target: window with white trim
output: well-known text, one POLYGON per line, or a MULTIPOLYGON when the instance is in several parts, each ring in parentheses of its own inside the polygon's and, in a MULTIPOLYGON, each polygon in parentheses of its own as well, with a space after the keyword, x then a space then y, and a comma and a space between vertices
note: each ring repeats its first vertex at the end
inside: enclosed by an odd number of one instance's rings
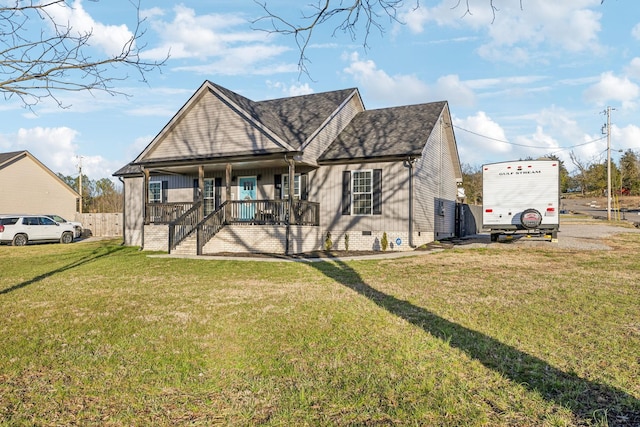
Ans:
POLYGON ((373 174, 371 170, 352 171, 352 215, 371 215, 373 212, 373 174))
POLYGON ((160 181, 152 181, 150 182, 149 183, 149 203, 161 203, 162 201, 162 182, 160 181))
MULTIPOLYGON (((282 174, 282 198, 287 200, 288 196, 289 188, 289 174, 282 174)), ((300 174, 294 174, 294 199, 300 199, 300 174)))

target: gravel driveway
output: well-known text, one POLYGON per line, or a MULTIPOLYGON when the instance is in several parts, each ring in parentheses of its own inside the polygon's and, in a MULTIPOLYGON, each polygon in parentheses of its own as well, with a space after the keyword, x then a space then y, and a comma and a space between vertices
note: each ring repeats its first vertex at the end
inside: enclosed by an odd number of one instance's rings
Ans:
POLYGON ((516 234, 512 240, 504 240, 502 236, 499 242, 490 242, 490 235, 484 233, 464 238, 457 242, 455 246, 466 247, 496 247, 494 248, 533 246, 548 246, 566 249, 589 250, 609 250, 612 248, 604 243, 604 239, 610 236, 621 233, 640 233, 640 229, 627 226, 612 225, 597 221, 598 222, 570 223, 561 223, 557 243, 553 243, 538 237, 527 238, 525 234, 516 234))

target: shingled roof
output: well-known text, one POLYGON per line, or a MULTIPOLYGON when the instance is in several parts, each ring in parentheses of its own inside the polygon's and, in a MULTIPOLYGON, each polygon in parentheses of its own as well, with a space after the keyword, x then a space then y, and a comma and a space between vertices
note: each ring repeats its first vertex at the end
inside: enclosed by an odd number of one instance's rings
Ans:
POLYGON ((208 82, 221 92, 230 100, 257 121, 273 132, 293 147, 300 148, 308 139, 330 116, 358 90, 354 88, 262 101, 253 101, 214 83, 208 82))
MULTIPOLYGON (((353 88, 261 101, 254 101, 226 88, 206 80, 201 87, 158 136, 156 140, 166 131, 170 131, 172 122, 188 111, 189 104, 198 101, 200 96, 208 91, 250 122, 273 141, 271 153, 297 151, 305 151, 305 145, 322 126, 347 103, 354 97, 359 97, 358 88, 353 88)), ((318 163, 331 163, 358 160, 395 159, 421 155, 434 127, 448 106, 446 101, 362 111, 356 115, 346 127, 317 160, 318 163)), ((141 169, 136 160, 115 172, 115 176, 133 176, 141 174, 141 169)), ((172 161, 193 161, 194 158, 175 157, 172 161)), ((153 147, 153 141, 145 151, 153 147)), ((254 155, 264 154, 254 151, 254 155)))
POLYGON ((26 153, 27 152, 23 150, 21 151, 10 152, 4 153, 0 153, 0 165, 24 153, 26 153))
POLYGON ((343 161, 347 159, 364 159, 415 156, 420 155, 433 129, 447 104, 446 100, 438 102, 365 111, 358 114, 319 158, 318 162, 330 162, 343 161))

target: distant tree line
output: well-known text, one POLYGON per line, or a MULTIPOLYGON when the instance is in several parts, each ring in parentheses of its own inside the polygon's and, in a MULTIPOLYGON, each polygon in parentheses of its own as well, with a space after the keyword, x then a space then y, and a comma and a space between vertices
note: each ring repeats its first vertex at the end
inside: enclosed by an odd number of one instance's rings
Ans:
MULTIPOLYGON (((123 194, 121 189, 114 182, 107 178, 103 178, 96 180, 89 179, 86 175, 82 175, 82 212, 87 213, 115 213, 123 211, 123 194)), ((79 176, 74 177, 68 176, 58 173, 57 176, 73 189, 80 193, 79 188, 79 176)))
MULTIPOLYGON (((541 157, 556 160, 560 163, 560 193, 576 193, 583 196, 596 197, 606 197, 607 187, 607 160, 587 162, 580 159, 571 151, 570 158, 575 170, 571 175, 563 161, 553 154, 546 155, 541 157)), ((611 190, 613 196, 640 196, 640 153, 629 149, 621 156, 618 165, 612 159, 611 166, 611 190)), ((465 192, 466 202, 470 204, 482 204, 482 165, 471 165, 466 163, 462 165, 463 185, 465 192)), ((533 160, 532 157, 520 160, 533 160)))

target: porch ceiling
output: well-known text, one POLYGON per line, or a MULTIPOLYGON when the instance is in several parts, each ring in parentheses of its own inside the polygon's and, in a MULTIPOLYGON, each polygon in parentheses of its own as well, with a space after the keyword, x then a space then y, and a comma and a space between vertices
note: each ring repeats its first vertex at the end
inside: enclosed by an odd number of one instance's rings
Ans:
MULTIPOLYGON (((141 165, 151 172, 168 174, 191 175, 197 175, 200 166, 203 166, 205 173, 210 172, 224 171, 227 164, 231 164, 233 171, 238 171, 251 169, 274 168, 284 168, 289 166, 283 155, 280 159, 245 160, 241 160, 222 162, 201 161, 185 164, 168 163, 166 164, 155 164, 141 165)), ((299 167, 305 164, 304 163, 297 162, 295 166, 299 167)))

